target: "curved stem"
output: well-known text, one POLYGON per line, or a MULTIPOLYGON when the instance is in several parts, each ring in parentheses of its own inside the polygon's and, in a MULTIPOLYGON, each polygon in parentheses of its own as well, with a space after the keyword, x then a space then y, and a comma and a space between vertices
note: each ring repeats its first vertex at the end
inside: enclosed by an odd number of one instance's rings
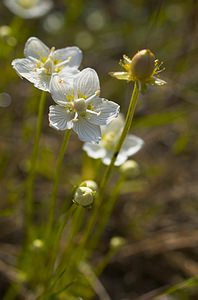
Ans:
POLYGON ((110 164, 107 168, 100 186, 101 192, 102 197, 104 192, 104 191, 109 179, 112 172, 113 167, 121 148, 126 137, 130 129, 134 114, 136 106, 139 93, 138 82, 135 82, 135 83, 129 106, 126 118, 124 127, 121 135, 119 140, 117 144, 110 164))
POLYGON ((91 246, 91 250, 93 250, 97 244, 106 226, 114 208, 118 199, 119 194, 120 192, 125 178, 121 175, 115 187, 110 196, 110 197, 103 207, 103 216, 96 227, 96 231, 92 239, 90 244, 91 246))
POLYGON ((27 228, 28 233, 28 237, 30 234, 32 222, 33 208, 33 189, 35 177, 36 169, 36 164, 38 155, 39 143, 41 134, 43 119, 45 105, 46 99, 46 92, 43 91, 41 95, 39 106, 37 122, 36 127, 35 138, 31 157, 30 162, 30 169, 27 180, 27 184, 25 210, 25 228, 27 228))
POLYGON ((134 114, 136 106, 139 93, 139 91, 138 82, 135 82, 135 83, 128 110, 127 115, 125 120, 125 124, 121 135, 119 140, 115 148, 115 150, 110 164, 107 168, 100 186, 100 194, 98 198, 96 199, 95 206, 94 210, 89 220, 81 243, 82 243, 82 248, 84 244, 85 245, 93 229, 99 214, 98 210, 101 206, 102 203, 104 199, 104 195, 106 187, 110 177, 117 157, 125 139, 130 129, 134 114))
POLYGON ((71 130, 66 130, 58 156, 55 171, 54 176, 53 187, 52 191, 51 196, 49 207, 49 217, 47 227, 47 237, 49 233, 50 234, 51 229, 53 225, 54 221, 56 206, 56 202, 57 198, 58 190, 60 175, 61 168, 63 160, 67 147, 71 132, 71 130))

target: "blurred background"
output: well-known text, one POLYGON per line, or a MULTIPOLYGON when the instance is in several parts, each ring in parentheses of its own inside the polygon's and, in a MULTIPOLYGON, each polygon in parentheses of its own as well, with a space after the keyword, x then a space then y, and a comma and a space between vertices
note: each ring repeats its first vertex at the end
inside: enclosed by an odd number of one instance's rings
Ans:
MULTIPOLYGON (((111 238, 117 236, 124 238, 127 245, 123 247, 104 270, 101 280, 113 300, 152 299, 165 288, 198 274, 198 155, 198 137, 197 133, 198 123, 198 17, 198 0, 173 0, 169 1, 161 0, 74 0, 70 1, 56 0, 51 10, 44 17, 33 19, 23 19, 14 14, 0 1, 0 120, 1 124, 0 139, 0 202, 1 208, 0 263, 1 295, 6 290, 12 277, 12 266, 22 239, 22 211, 24 195, 24 182, 28 168, 28 161, 32 145, 40 92, 25 80, 21 80, 11 66, 11 61, 15 58, 23 57, 24 44, 30 36, 36 36, 50 47, 62 48, 75 45, 83 49, 83 61, 82 68, 89 67, 96 69, 100 77, 102 96, 121 104, 121 112, 126 113, 133 85, 114 79, 107 74, 111 71, 121 71, 119 61, 124 53, 132 57, 138 50, 149 48, 163 62, 166 69, 161 75, 162 79, 167 81, 167 86, 150 88, 146 94, 140 96, 131 132, 141 137, 145 142, 144 148, 133 158, 140 164, 140 174, 133 182, 129 181, 125 182, 117 205, 103 237, 96 259, 106 253, 111 238)), ((57 152, 63 135, 48 127, 47 107, 46 111, 40 149, 39 163, 37 167, 36 202, 38 209, 38 218, 43 218, 43 213, 40 209, 40 201, 48 201, 57 152)), ((91 176, 91 167, 94 162, 88 159, 82 167, 82 144, 73 133, 69 149, 66 155, 59 197, 60 201, 66 201, 68 195, 81 175, 86 179, 91 176)), ((159 299, 198 299, 198 289, 195 285, 175 292, 173 298, 165 295, 159 299)), ((53 103, 49 94, 48 106, 53 103)))

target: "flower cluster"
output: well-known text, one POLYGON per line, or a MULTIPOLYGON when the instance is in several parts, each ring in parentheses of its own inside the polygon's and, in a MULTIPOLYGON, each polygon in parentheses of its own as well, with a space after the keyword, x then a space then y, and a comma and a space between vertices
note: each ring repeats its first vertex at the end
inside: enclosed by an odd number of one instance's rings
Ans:
POLYGON ((49 107, 49 125, 58 130, 62 130, 73 129, 77 134, 81 141, 93 143, 99 143, 101 136, 101 126, 109 123, 119 114, 119 105, 100 96, 100 85, 98 76, 95 70, 89 68, 79 71, 79 67, 82 60, 82 51, 77 47, 68 47, 61 49, 49 48, 41 41, 35 37, 31 37, 26 41, 24 52, 25 58, 15 59, 12 63, 13 67, 21 77, 25 78, 35 85, 34 86, 41 90, 50 92, 53 99, 56 104, 49 107))
MULTIPOLYGON (((85 142, 83 148, 89 156, 95 159, 101 159, 104 164, 109 165, 115 152, 116 146, 122 134, 124 126, 124 120, 122 116, 118 116, 120 108, 118 104, 100 97, 100 85, 98 76, 95 70, 90 68, 86 68, 80 71, 79 69, 82 59, 82 51, 76 46, 55 50, 55 47, 49 48, 41 41, 35 37, 31 37, 26 41, 24 52, 25 58, 15 59, 12 63, 13 67, 21 77, 25 78, 35 85, 34 86, 41 90, 50 92, 55 104, 49 107, 49 125, 57 130, 68 130, 73 129, 77 134, 80 140, 85 142)), ((156 76, 160 71, 160 63, 149 49, 139 51, 131 60, 126 55, 121 63, 126 72, 115 72, 110 74, 117 78, 131 81, 135 81, 140 83, 142 87, 151 84, 163 85, 165 82, 156 76)), ((133 135, 128 134, 115 160, 115 165, 120 166, 132 155, 139 151, 143 144, 143 140, 133 135)))

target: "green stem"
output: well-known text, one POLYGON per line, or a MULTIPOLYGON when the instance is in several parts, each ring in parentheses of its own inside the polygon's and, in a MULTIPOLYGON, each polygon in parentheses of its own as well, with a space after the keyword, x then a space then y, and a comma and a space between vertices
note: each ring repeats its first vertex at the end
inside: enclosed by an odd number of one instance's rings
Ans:
POLYGON ((115 149, 111 162, 107 168, 100 186, 101 192, 102 197, 105 189, 111 174, 116 160, 121 148, 128 133, 130 129, 132 122, 136 106, 139 93, 138 82, 135 82, 133 91, 130 102, 126 118, 124 127, 122 133, 118 142, 115 149))
MULTIPOLYGON (((62 237, 64 230, 68 224, 70 220, 74 218, 76 212, 77 206, 73 204, 72 204, 66 213, 64 214, 59 218, 57 226, 55 226, 55 229, 53 233, 51 233, 50 237, 51 237, 49 245, 50 245, 50 250, 51 254, 48 260, 48 264, 45 268, 45 275, 46 281, 45 292, 46 294, 46 291, 52 288, 49 283, 53 277, 53 273, 54 267, 56 260, 57 257, 60 252, 60 245, 62 237)), ((48 249, 48 254, 44 254, 49 256, 49 251, 48 249)), ((64 243, 65 245, 65 241, 64 239, 64 243)))
POLYGON ((39 144, 41 134, 43 119, 45 105, 46 99, 46 92, 43 91, 40 98, 38 114, 37 122, 36 127, 35 138, 31 157, 30 164, 30 169, 29 174, 27 180, 27 185, 25 209, 25 228, 27 228, 28 233, 28 237, 30 235, 33 213, 33 189, 35 177, 36 170, 36 166, 38 154, 39 144))
POLYGON ((116 184, 115 188, 111 194, 110 198, 108 200, 103 206, 102 210, 103 212, 103 216, 98 223, 97 228, 96 226, 96 231, 92 239, 90 244, 91 246, 91 250, 95 249, 95 247, 97 244, 107 224, 109 219, 118 199, 119 194, 123 183, 125 178, 123 177, 125 176, 120 176, 120 177, 117 183, 116 184))
POLYGON ((82 244, 82 249, 86 243, 94 227, 98 217, 98 210, 101 206, 102 203, 104 199, 104 195, 106 187, 113 169, 114 165, 115 162, 120 150, 127 135, 130 129, 134 114, 136 106, 139 93, 138 82, 135 82, 135 83, 128 110, 123 130, 119 140, 115 148, 115 150, 110 164, 107 168, 100 186, 100 194, 95 203, 95 208, 88 222, 83 238, 81 242, 82 244))
POLYGON ((49 207, 49 217, 47 227, 47 236, 49 235, 54 222, 55 213, 56 209, 56 203, 58 192, 59 182, 60 178, 60 174, 63 160, 67 147, 71 132, 71 130, 66 130, 58 156, 55 170, 54 177, 53 185, 50 202, 49 207))

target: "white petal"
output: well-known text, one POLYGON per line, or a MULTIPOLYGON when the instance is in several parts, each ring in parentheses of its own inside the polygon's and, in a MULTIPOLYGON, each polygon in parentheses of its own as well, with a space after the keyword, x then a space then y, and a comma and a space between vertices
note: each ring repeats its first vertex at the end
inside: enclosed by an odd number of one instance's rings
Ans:
POLYGON ((29 8, 25 8, 21 5, 20 5, 19 1, 13 0, 4 0, 4 4, 10 9, 10 11, 19 16, 26 19, 30 18, 34 18, 39 17, 44 15, 52 8, 53 4, 51 0, 41 0, 37 1, 29 8))
POLYGON ((92 124, 85 119, 83 118, 79 118, 79 119, 73 122, 73 130, 77 133, 80 140, 86 142, 94 143, 98 143, 100 141, 101 137, 101 131, 99 126, 97 125, 92 124))
POLYGON ((68 112, 65 108, 58 105, 54 106, 50 106, 49 111, 49 125, 54 128, 58 130, 62 130, 71 129, 72 127, 72 120, 74 116, 74 113, 72 113, 68 112))
MULTIPOLYGON (((125 154, 121 153, 119 153, 114 164, 115 166, 119 166, 125 162, 127 160, 127 156, 125 154)), ((102 161, 105 165, 109 165, 111 162, 112 157, 113 155, 113 151, 108 151, 105 156, 106 157, 103 157, 102 161)))
POLYGON ((117 116, 119 117, 114 118, 107 126, 103 126, 101 127, 102 131, 102 134, 107 134, 108 132, 112 132, 116 133, 116 134, 119 139, 119 135, 120 135, 122 130, 124 126, 124 119, 122 114, 121 113, 117 116))
POLYGON ((128 158, 124 153, 120 152, 118 155, 114 164, 115 166, 119 166, 123 164, 127 159, 128 158))
POLYGON ((58 73, 59 76, 66 81, 67 81, 74 78, 75 76, 75 75, 79 74, 80 71, 75 67, 71 67, 67 66, 65 67, 59 72, 58 73))
POLYGON ((35 73, 35 81, 34 86, 39 89, 44 91, 48 91, 49 93, 49 88, 51 77, 51 76, 44 73, 35 73))
POLYGON ((77 47, 66 47, 66 48, 55 50, 53 56, 56 59, 61 62, 65 61, 69 59, 68 63, 67 61, 67 66, 72 67, 78 68, 80 66, 82 59, 82 51, 77 47))
POLYGON ((30 59, 24 58, 22 59, 16 59, 12 61, 12 65, 13 67, 17 72, 20 76, 28 80, 32 83, 34 84, 34 86, 41 90, 45 91, 49 91, 49 84, 51 77, 52 76, 47 75, 44 73, 40 73, 36 70, 35 66, 36 62, 30 59))
POLYGON ((99 114, 95 116, 91 114, 89 114, 88 118, 91 123, 98 125, 105 125, 109 123, 115 118, 118 116, 120 107, 118 104, 111 101, 109 101, 103 98, 95 97, 97 98, 94 98, 91 104, 94 106, 93 111, 97 112, 99 114))
POLYGON ((113 152, 109 151, 107 151, 105 156, 102 158, 102 162, 106 165, 109 165, 111 161, 113 154, 113 152))
POLYGON ((34 73, 35 66, 35 62, 34 62, 29 59, 24 58, 20 59, 16 59, 12 61, 12 65, 13 67, 21 77, 25 78, 31 82, 34 83, 35 81, 35 71, 34 73))
POLYGON ((86 143, 83 146, 83 150, 86 151, 87 155, 90 157, 95 158, 93 159, 103 158, 105 156, 106 152, 106 151, 100 144, 86 143))
POLYGON ((49 55, 50 51, 49 49, 42 41, 35 37, 32 37, 28 39, 25 45, 24 51, 24 55, 27 57, 32 57, 41 60, 42 58, 46 58, 49 55))
POLYGON ((72 100, 73 98, 73 80, 71 77, 67 82, 63 79, 57 74, 55 74, 51 77, 50 86, 50 90, 52 97, 56 103, 60 104, 67 103, 67 102, 72 100))
POLYGON ((166 84, 166 81, 163 80, 157 77, 153 76, 155 86, 156 85, 161 86, 166 84))
POLYGON ((87 98, 91 96, 96 92, 100 90, 100 88, 99 79, 97 74, 96 71, 90 68, 87 68, 83 70, 76 76, 76 79, 74 85, 75 90, 78 92, 78 96, 79 98, 83 97, 87 98))
POLYGON ((144 143, 144 141, 140 138, 134 135, 128 135, 125 140, 121 149, 121 153, 125 154, 126 156, 130 156, 134 154, 139 151, 142 147, 144 143))

